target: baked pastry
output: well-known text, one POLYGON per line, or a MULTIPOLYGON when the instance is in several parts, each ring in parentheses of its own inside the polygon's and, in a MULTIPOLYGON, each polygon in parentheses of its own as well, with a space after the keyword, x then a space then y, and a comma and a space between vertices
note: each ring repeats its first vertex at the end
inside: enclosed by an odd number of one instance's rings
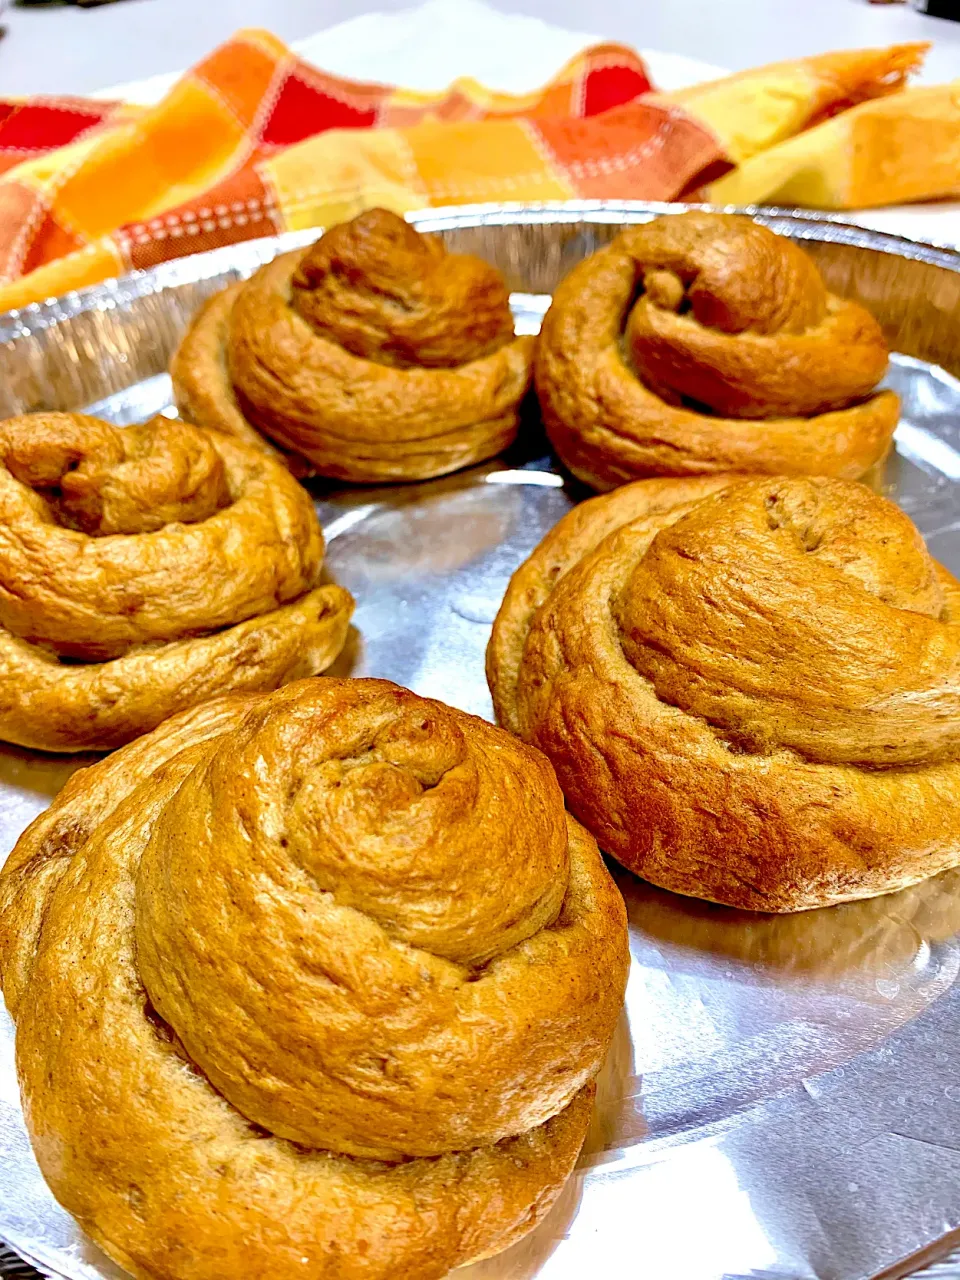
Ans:
POLYGON ((520 402, 529 388, 533 338, 515 336, 506 282, 496 269, 474 256, 447 253, 439 239, 420 234, 395 213, 376 208, 329 230, 310 248, 282 255, 245 281, 216 296, 199 312, 174 357, 170 372, 182 417, 252 440, 263 434, 317 474, 355 482, 418 480, 444 474, 494 456, 516 437, 520 402))
POLYGON ((230 696, 193 709, 77 776, 22 836, 0 878, 0 978, 17 1030, 17 1059, 24 1109, 38 1161, 56 1196, 109 1255, 134 1275, 152 1280, 218 1280, 225 1276, 317 1280, 438 1280, 455 1266, 505 1248, 541 1220, 573 1166, 588 1127, 595 1077, 618 1022, 629 958, 623 903, 590 836, 566 815, 553 770, 543 757, 491 725, 380 680, 302 681, 268 695, 230 696))
POLYGON ((0 421, 0 739, 49 752, 111 749, 153 728, 170 714, 224 692, 268 689, 327 668, 343 647, 354 602, 338 585, 319 586, 324 540, 310 499, 280 463, 256 448, 162 417, 124 430, 80 414, 46 413, 0 421))
POLYGON ((880 327, 863 307, 828 293, 812 260, 798 246, 745 217, 692 211, 631 228, 575 268, 556 290, 537 348, 535 381, 548 433, 561 459, 574 474, 601 491, 643 476, 739 471, 769 474, 814 474, 858 479, 885 456, 899 418, 899 401, 891 391, 873 391, 887 368, 888 352, 880 327))
POLYGON ((960 863, 960 583, 932 560, 906 514, 861 484, 824 478, 713 478, 641 481, 577 507, 549 534, 513 578, 495 625, 488 655, 488 674, 499 721, 551 758, 572 813, 630 870, 668 890, 752 910, 793 911, 891 892, 960 863))

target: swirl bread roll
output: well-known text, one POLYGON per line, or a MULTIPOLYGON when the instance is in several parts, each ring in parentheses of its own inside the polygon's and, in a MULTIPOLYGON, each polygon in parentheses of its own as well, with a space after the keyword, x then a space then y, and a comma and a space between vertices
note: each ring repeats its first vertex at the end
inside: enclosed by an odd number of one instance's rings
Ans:
POLYGON ((315 245, 280 257, 210 301, 197 316, 174 357, 170 370, 181 416, 246 439, 268 438, 294 458, 294 467, 342 480, 369 483, 437 477, 495 455, 512 442, 517 432, 520 404, 530 385, 533 338, 515 336, 507 286, 499 272, 474 256, 447 253, 439 239, 420 234, 395 213, 375 208, 327 231, 315 245))
POLYGON ((812 260, 792 242, 745 217, 693 211, 632 228, 573 269, 556 291, 537 346, 535 382, 549 436, 565 466, 600 491, 641 477, 737 471, 770 474, 816 474, 857 480, 885 456, 899 417, 899 401, 892 391, 874 391, 887 368, 888 350, 878 323, 862 307, 828 292, 812 260))
POLYGON ((55 1195, 106 1252, 135 1276, 159 1280, 217 1280, 226 1275, 337 1280, 438 1280, 452 1268, 506 1247, 535 1226, 558 1195, 584 1141, 598 1072, 620 1015, 628 960, 624 905, 590 836, 567 816, 553 770, 543 757, 493 726, 380 680, 308 680, 267 695, 228 696, 187 712, 76 777, 21 838, 0 878, 0 980, 17 1028, 18 1073, 34 1151, 55 1195))
POLYGON ((834 479, 713 477, 638 482, 576 508, 549 534, 511 581, 488 649, 488 674, 499 721, 551 758, 571 810, 608 852, 641 877, 676 892, 750 910, 793 911, 882 894, 914 884, 960 862, 960 584, 931 558, 906 514, 862 485, 834 479))
POLYGON ((327 668, 344 645, 353 603, 348 593, 335 585, 318 586, 325 544, 311 501, 280 463, 258 448, 161 417, 123 430, 82 414, 48 413, 0 421, 0 739, 50 752, 110 749, 154 728, 169 715, 224 692, 270 689, 327 668))

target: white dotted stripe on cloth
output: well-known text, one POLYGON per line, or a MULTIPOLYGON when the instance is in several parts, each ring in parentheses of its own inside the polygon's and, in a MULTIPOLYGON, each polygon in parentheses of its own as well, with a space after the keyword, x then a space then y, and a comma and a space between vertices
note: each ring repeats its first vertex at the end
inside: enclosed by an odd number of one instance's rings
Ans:
MULTIPOLYGON (((295 211, 318 201, 340 202, 346 197, 357 197, 369 190, 361 186, 304 188, 290 192, 281 204, 275 194, 201 208, 181 214, 166 214, 132 226, 120 234, 121 249, 125 251, 157 242, 246 227, 252 222, 267 220, 278 230, 283 230, 283 211, 295 211)), ((670 110, 655 132, 641 145, 619 155, 563 163, 552 151, 532 122, 518 121, 550 172, 530 171, 514 175, 472 179, 432 186, 428 198, 434 203, 445 200, 463 202, 550 183, 555 172, 581 181, 625 173, 651 155, 665 141, 670 124, 688 119, 683 114, 670 110)), ((410 148, 405 146, 403 152, 403 180, 409 188, 427 197, 410 148)))
POLYGON ((563 175, 568 175, 575 179, 584 180, 624 173, 635 167, 662 145, 669 131, 670 117, 661 121, 656 132, 642 144, 618 155, 606 156, 580 161, 563 161, 553 151, 548 141, 532 122, 522 121, 529 139, 546 165, 563 175))
POLYGON ((372 110, 378 111, 383 102, 391 99, 392 93, 388 86, 386 93, 372 103, 367 96, 358 94, 351 95, 345 83, 338 80, 336 87, 324 78, 324 73, 313 68, 294 57, 294 77, 309 88, 326 98, 353 111, 365 113, 372 110))
MULTIPOLYGON (((609 53, 595 60, 589 60, 582 73, 586 77, 598 70, 617 69, 637 73, 639 68, 633 63, 624 61, 621 55, 614 53, 609 53)), ((638 59, 644 71, 648 70, 642 59, 638 59)))
POLYGON ((595 68, 591 66, 580 71, 577 76, 575 101, 576 105, 576 114, 578 118, 584 118, 586 111, 586 92, 588 80, 590 75, 595 68))
MULTIPOLYGON (((93 256, 101 250, 102 239, 83 246, 70 252, 67 256, 72 260, 81 257, 93 256)), ((6 277, 0 269, 0 284, 8 284, 27 278, 20 272, 6 277)), ((39 303, 42 300, 38 298, 27 301, 19 305, 22 307, 39 303)), ((69 289, 68 294, 74 294, 76 289, 69 289)), ((52 261, 62 261, 62 259, 56 259, 52 261)), ((45 301, 51 301, 48 297, 45 301)))
POLYGON ((285 228, 280 207, 279 195, 270 172, 260 169, 258 175, 263 186, 265 192, 262 204, 264 217, 270 220, 276 232, 283 232, 285 228))
POLYGON ((153 242, 211 233, 217 230, 230 230, 236 227, 244 227, 253 222, 268 220, 275 226, 276 200, 269 195, 263 199, 256 198, 185 211, 181 214, 164 214, 141 224, 133 224, 120 234, 125 247, 146 245, 153 242))
POLYGON ((29 102, 30 107, 41 107, 93 118, 101 118, 107 104, 103 103, 92 105, 81 98, 73 99, 65 99, 50 95, 30 95, 29 102))
MULTIPOLYGON (((533 121, 521 118, 518 122, 528 141, 539 157, 546 171, 543 177, 553 175, 555 181, 558 176, 564 175, 566 171, 540 131, 533 121)), ((517 180, 522 181, 525 175, 517 175, 517 180)))
MULTIPOLYGON (((401 144, 395 158, 399 158, 401 166, 401 181, 409 189, 428 198, 420 172, 417 166, 412 146, 401 132, 397 136, 397 141, 401 144)), ((309 198, 317 193, 309 191, 305 194, 309 198)), ((302 199, 303 193, 297 192, 295 198, 302 199)))
POLYGON ((580 179, 590 179, 618 174, 634 168, 662 145, 669 131, 668 122, 663 122, 652 136, 643 144, 621 155, 609 157, 604 156, 583 161, 574 161, 563 166, 567 172, 580 179))
MULTIPOLYGON (((478 196, 496 196, 499 191, 515 190, 526 186, 541 185, 556 181, 555 174, 536 170, 518 174, 484 178, 480 177, 465 179, 459 183, 431 184, 429 198, 435 203, 438 199, 456 199, 460 201, 478 196)), ((361 184, 347 187, 303 189, 291 192, 283 202, 284 211, 293 211, 320 199, 335 202, 347 195, 372 189, 361 184)), ((648 142, 621 157, 607 158, 606 163, 610 164, 613 172, 624 172, 653 151, 667 128, 664 124, 648 142)), ((574 164, 583 170, 577 177, 600 176, 588 172, 591 162, 573 162, 564 166, 554 155, 547 153, 543 157, 552 170, 575 173, 574 164)), ((391 187, 385 186, 381 190, 390 191, 391 187)))

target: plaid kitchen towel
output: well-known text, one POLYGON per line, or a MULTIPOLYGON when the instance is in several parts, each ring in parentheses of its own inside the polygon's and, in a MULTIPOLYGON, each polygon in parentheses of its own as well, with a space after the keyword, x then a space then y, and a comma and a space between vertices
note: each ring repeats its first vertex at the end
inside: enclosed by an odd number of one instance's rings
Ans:
POLYGON ((470 79, 457 80, 441 95, 345 80, 307 65, 267 32, 242 31, 181 78, 159 105, 148 108, 53 97, 0 103, 0 311, 16 308, 140 267, 244 239, 339 221, 375 203, 402 212, 430 205, 586 198, 675 199, 837 109, 897 90, 922 55, 922 46, 828 55, 755 70, 679 94, 653 94, 642 59, 632 49, 614 44, 595 45, 575 57, 544 88, 523 97, 495 92, 470 79))
POLYGON ((602 147, 586 127, 588 120, 630 104, 650 88, 643 62, 632 50, 616 45, 599 45, 578 55, 542 90, 521 98, 493 92, 472 80, 459 80, 440 96, 347 81, 308 66, 267 32, 242 31, 181 78, 160 105, 147 110, 66 98, 0 103, 0 310, 14 308, 159 261, 254 236, 330 222, 377 202, 402 211, 429 204, 498 199, 529 200, 603 195, 612 185, 642 197, 669 198, 720 153, 706 129, 663 106, 635 107, 632 119, 610 120, 602 147))

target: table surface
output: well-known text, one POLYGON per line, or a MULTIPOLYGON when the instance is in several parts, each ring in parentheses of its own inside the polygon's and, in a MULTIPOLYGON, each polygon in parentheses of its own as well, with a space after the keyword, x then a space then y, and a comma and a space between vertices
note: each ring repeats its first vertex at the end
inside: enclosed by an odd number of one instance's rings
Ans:
MULTIPOLYGON (((13 6, 0 19, 7 33, 0 41, 0 96, 33 93, 86 93, 104 85, 146 77, 189 65, 240 26, 265 25, 287 41, 301 38, 370 9, 396 11, 408 7, 410 0, 217 0, 123 0, 92 9, 63 6, 13 6)), ((865 46, 923 39, 934 41, 924 79, 940 81, 960 78, 960 22, 930 18, 900 4, 879 5, 863 0, 629 0, 503 0, 491 0, 501 11, 524 13, 580 30, 590 29, 612 39, 686 55, 733 69, 835 48, 865 46)))

